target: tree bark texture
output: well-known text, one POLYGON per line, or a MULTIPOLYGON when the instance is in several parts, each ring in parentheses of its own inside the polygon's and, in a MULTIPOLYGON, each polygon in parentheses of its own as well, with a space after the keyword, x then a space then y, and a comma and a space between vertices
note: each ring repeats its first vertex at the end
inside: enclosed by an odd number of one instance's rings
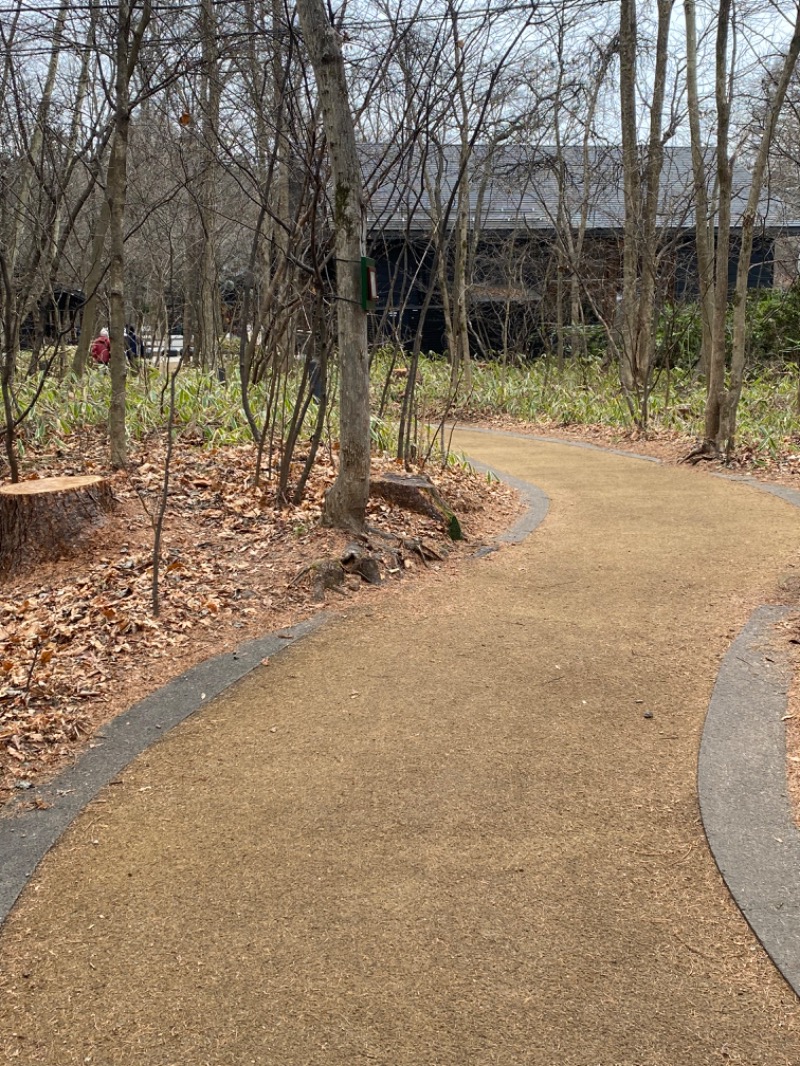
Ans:
POLYGON ((298 0, 297 7, 305 42, 314 71, 331 162, 336 263, 338 340, 340 367, 340 465, 336 481, 326 495, 324 519, 330 525, 358 530, 363 527, 369 494, 370 450, 369 370, 367 340, 367 317, 361 306, 361 259, 364 247, 365 221, 361 174, 339 36, 329 21, 322 0, 298 0))
POLYGON ((111 354, 110 358, 111 396, 108 421, 109 427, 110 461, 113 469, 123 469, 127 464, 126 413, 126 378, 127 364, 124 342, 125 318, 125 275, 124 228, 127 194, 127 169, 130 120, 129 86, 145 31, 150 19, 150 2, 145 0, 140 18, 135 28, 131 30, 131 7, 128 0, 119 0, 116 51, 114 132, 108 169, 107 196, 109 207, 109 238, 110 248, 109 289, 111 354))
POLYGON ((92 240, 92 256, 90 268, 83 288, 87 295, 87 300, 82 311, 81 332, 73 359, 73 370, 76 375, 82 376, 86 368, 91 343, 97 332, 97 313, 99 290, 105 267, 103 253, 109 226, 109 203, 106 195, 102 202, 99 216, 92 240))
POLYGON ((32 562, 58 558, 70 553, 87 529, 102 523, 106 514, 111 511, 115 503, 109 481, 96 476, 82 476, 41 479, 0 486, 0 576, 5 576, 32 562))
POLYGON ((728 71, 728 47, 732 0, 720 0, 717 26, 715 60, 715 92, 717 116, 716 160, 717 174, 718 211, 714 285, 714 298, 708 378, 708 391, 705 415, 704 440, 710 450, 718 450, 722 425, 722 415, 725 393, 725 376, 727 349, 726 324, 728 301, 728 266, 730 251, 731 200, 732 190, 732 162, 729 156, 730 99, 728 71))
POLYGON ((659 0, 655 59, 648 141, 641 175, 636 118, 637 104, 636 70, 638 42, 636 0, 621 0, 620 43, 620 94, 622 130, 624 205, 625 210, 621 320, 622 326, 621 377, 630 405, 639 425, 646 429, 648 416, 648 398, 655 355, 654 325, 658 266, 658 212, 664 152, 664 107, 668 58, 669 31, 674 0, 659 0))
POLYGON ((203 63, 202 114, 202 136, 199 148, 200 168, 198 197, 200 240, 199 286, 197 312, 198 341, 195 359, 202 367, 211 368, 216 365, 221 324, 221 315, 216 248, 218 174, 216 147, 219 137, 221 90, 220 58, 217 37, 218 31, 215 7, 211 0, 202 0, 201 11, 203 63))
POLYGON ((621 348, 620 369, 621 379, 628 403, 632 405, 636 382, 636 342, 637 290, 639 259, 637 250, 641 203, 636 114, 636 62, 637 38, 636 0, 620 0, 620 105, 622 144, 624 208, 623 239, 623 272, 620 315, 621 348))
POLYGON ((663 128, 670 24, 674 0, 658 0, 658 17, 653 94, 650 109, 650 127, 645 170, 645 186, 642 213, 641 244, 639 262, 640 286, 636 335, 636 378, 640 393, 640 419, 643 426, 647 426, 648 410, 647 401, 655 355, 655 339, 654 326, 658 273, 658 229, 657 225, 664 154, 663 128))
POLYGON ((7 257, 9 272, 12 276, 16 273, 18 252, 23 238, 23 229, 28 213, 28 207, 35 184, 36 168, 40 163, 40 157, 44 141, 45 128, 48 122, 54 88, 63 44, 65 25, 70 3, 62 0, 56 20, 54 29, 47 73, 29 146, 28 157, 23 163, 23 175, 14 214, 15 218, 8 245, 7 257))
POLYGON ((687 91, 687 107, 690 131, 693 177, 695 224, 702 334, 700 362, 700 373, 708 380, 708 371, 713 340, 714 287, 713 248, 714 236, 710 221, 706 168, 701 140, 700 109, 698 86, 698 51, 695 0, 684 0, 687 59, 686 69, 687 91))

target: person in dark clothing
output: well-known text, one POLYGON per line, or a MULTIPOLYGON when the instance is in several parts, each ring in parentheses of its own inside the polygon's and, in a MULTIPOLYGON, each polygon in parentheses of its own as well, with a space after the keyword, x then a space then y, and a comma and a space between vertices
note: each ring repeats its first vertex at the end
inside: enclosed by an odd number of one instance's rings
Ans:
POLYGON ((140 356, 140 344, 136 334, 134 325, 130 324, 125 327, 124 339, 126 356, 129 364, 133 365, 140 356))

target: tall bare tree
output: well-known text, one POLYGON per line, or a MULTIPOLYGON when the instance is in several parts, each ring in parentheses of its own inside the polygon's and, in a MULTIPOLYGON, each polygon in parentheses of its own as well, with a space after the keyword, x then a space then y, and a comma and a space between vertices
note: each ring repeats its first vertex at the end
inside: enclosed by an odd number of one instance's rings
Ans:
POLYGON ((370 424, 369 369, 366 314, 361 304, 361 274, 365 235, 365 218, 361 169, 356 146, 355 129, 349 98, 340 35, 329 19, 322 0, 298 0, 297 7, 304 39, 313 66, 330 157, 332 174, 333 222, 335 236, 338 343, 341 372, 340 397, 340 466, 336 481, 326 494, 324 516, 327 524, 358 530, 363 527, 369 494, 370 460, 370 424))
POLYGON ((125 468, 128 458, 126 431, 126 372, 127 366, 124 337, 126 319, 125 288, 125 214, 127 190, 128 149, 131 117, 130 83, 137 66, 139 53, 151 16, 151 0, 143 0, 138 16, 134 23, 134 9, 128 0, 118 0, 116 36, 113 103, 114 111, 113 134, 107 174, 106 191, 109 207, 109 239, 110 243, 109 288, 111 350, 110 366, 111 396, 109 411, 109 441, 111 466, 116 469, 125 468))
POLYGON ((649 392, 655 359, 654 320, 659 258, 658 218, 665 143, 675 130, 671 124, 664 125, 670 26, 674 0, 657 0, 657 21, 648 136, 644 153, 639 144, 637 65, 639 46, 637 0, 621 0, 619 45, 620 67, 620 104, 624 195, 623 272, 620 313, 621 333, 621 381, 632 415, 643 428, 647 426, 649 392))
POLYGON ((767 69, 762 83, 766 97, 761 111, 760 128, 752 158, 746 203, 739 222, 738 258, 733 299, 733 336, 728 364, 729 261, 732 249, 732 211, 734 154, 731 150, 731 122, 736 87, 735 52, 736 21, 733 0, 721 0, 715 18, 714 93, 715 103, 713 153, 716 172, 717 238, 714 244, 709 229, 709 211, 702 192, 697 196, 698 187, 706 181, 704 162, 705 145, 701 141, 700 104, 697 88, 697 38, 694 0, 684 0, 687 31, 690 124, 696 197, 699 284, 704 321, 704 339, 709 346, 708 383, 703 442, 696 455, 730 455, 734 447, 737 416, 745 369, 747 330, 747 296, 756 219, 763 190, 769 152, 786 95, 800 52, 800 4, 795 3, 791 36, 780 63, 767 69))

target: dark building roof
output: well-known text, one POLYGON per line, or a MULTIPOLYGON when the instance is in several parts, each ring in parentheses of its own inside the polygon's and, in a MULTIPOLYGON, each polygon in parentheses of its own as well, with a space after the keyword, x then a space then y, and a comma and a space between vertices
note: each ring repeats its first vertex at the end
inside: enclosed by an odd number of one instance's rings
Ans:
MULTIPOLYGON (((559 206, 558 158, 555 148, 512 145, 489 151, 484 145, 475 147, 469 166, 471 222, 488 231, 551 230, 556 223, 559 206)), ((418 148, 401 155, 392 145, 361 145, 368 205, 368 226, 372 232, 426 231, 430 228, 437 199, 445 212, 451 199, 450 222, 455 216, 454 190, 459 178, 459 146, 447 145, 424 152, 418 148)), ((592 147, 589 151, 589 193, 587 199, 587 228, 596 231, 620 230, 624 216, 621 153, 620 147, 592 147)), ((672 229, 694 227, 691 151, 688 147, 668 147, 665 152, 660 194, 659 227, 672 229)), ((566 204, 572 226, 578 227, 584 207, 584 161, 581 147, 568 147, 562 150, 567 195, 566 204)), ((800 221, 789 218, 781 200, 762 194, 757 225, 768 229, 800 232, 800 221)), ((750 173, 739 164, 734 169, 732 225, 739 226, 749 191, 750 173)))

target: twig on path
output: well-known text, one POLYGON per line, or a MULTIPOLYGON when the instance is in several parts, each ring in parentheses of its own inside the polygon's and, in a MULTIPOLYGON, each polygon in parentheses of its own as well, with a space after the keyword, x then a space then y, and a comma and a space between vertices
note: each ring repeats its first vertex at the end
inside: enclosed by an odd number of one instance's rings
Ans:
POLYGON ((676 940, 689 951, 703 958, 710 963, 715 963, 718 961, 716 957, 711 955, 692 945, 676 934, 676 940))
POLYGON ((693 842, 690 846, 686 854, 680 859, 675 861, 672 865, 680 865, 687 861, 689 857, 694 849, 695 843, 693 842))
POLYGON ((40 638, 35 646, 34 653, 27 676, 24 691, 24 698, 26 705, 29 697, 31 683, 33 675, 42 645, 42 642, 40 638))

